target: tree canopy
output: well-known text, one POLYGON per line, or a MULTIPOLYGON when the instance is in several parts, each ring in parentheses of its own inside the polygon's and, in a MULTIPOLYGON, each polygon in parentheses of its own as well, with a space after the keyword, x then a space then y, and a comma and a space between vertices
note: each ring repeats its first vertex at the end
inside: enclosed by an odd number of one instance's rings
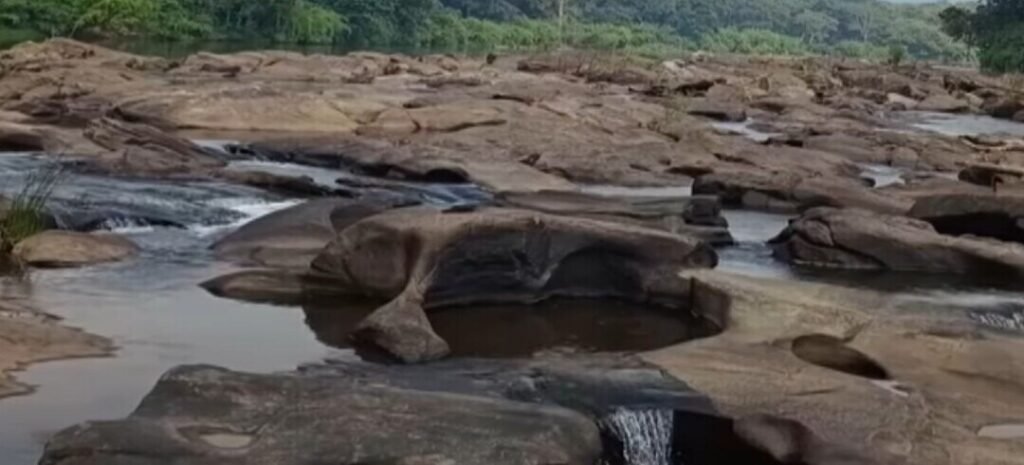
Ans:
POLYGON ((950 7, 940 13, 945 32, 967 44, 978 48, 978 59, 984 69, 1000 72, 1024 71, 1024 2, 1017 0, 984 0, 973 11, 960 7, 950 7))
POLYGON ((280 42, 316 44, 331 43, 367 47, 400 46, 460 48, 530 48, 554 46, 565 41, 571 45, 615 48, 702 45, 725 51, 752 53, 836 53, 873 51, 898 46, 918 58, 953 60, 966 58, 968 49, 942 32, 939 6, 900 5, 871 0, 564 0, 567 26, 563 31, 558 24, 559 0, 0 0, 0 27, 27 29, 46 35, 89 37, 148 37, 173 40, 194 39, 215 40, 254 37, 280 42))

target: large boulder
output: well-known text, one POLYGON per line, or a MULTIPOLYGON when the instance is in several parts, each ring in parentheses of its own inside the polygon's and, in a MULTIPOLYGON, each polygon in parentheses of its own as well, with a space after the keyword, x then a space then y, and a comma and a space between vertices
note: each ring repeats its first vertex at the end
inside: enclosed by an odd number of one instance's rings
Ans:
POLYGON ((804 265, 837 268, 909 271, 974 275, 990 275, 1004 278, 1024 276, 1024 246, 991 240, 946 236, 939 233, 927 222, 900 216, 885 215, 858 209, 817 208, 807 212, 771 241, 776 256, 784 260, 804 265))
POLYGON ((517 210, 494 208, 462 213, 418 207, 390 211, 368 218, 343 230, 311 264, 314 272, 335 280, 339 287, 367 296, 391 300, 362 322, 354 336, 408 363, 438 358, 447 352, 447 345, 432 329, 424 311, 437 307, 485 302, 530 303, 552 297, 605 297, 681 308, 688 307, 687 288, 675 276, 679 269, 691 267, 714 267, 718 258, 710 246, 696 239, 631 225, 517 210))
POLYGON ((717 459, 731 463, 779 465, 797 460, 808 465, 868 465, 876 462, 831 441, 797 421, 771 415, 748 415, 734 419, 717 411, 707 399, 682 382, 633 357, 576 357, 523 361, 467 360, 408 367, 339 362, 276 375, 245 374, 208 366, 181 366, 164 375, 132 415, 123 420, 91 422, 67 429, 48 442, 42 465, 91 465, 95 464, 152 465, 164 463, 168 455, 191 464, 297 465, 310 463, 355 464, 557 464, 630 463, 638 457, 670 457, 686 463, 709 463, 717 459))
POLYGON ((218 258, 235 262, 242 265, 305 269, 326 245, 335 238, 338 232, 360 220, 395 206, 384 199, 368 199, 326 198, 313 200, 263 216, 248 223, 217 241, 211 247, 218 258))
POLYGON ((909 216, 929 222, 939 233, 958 236, 970 235, 1024 243, 1024 197, 983 193, 957 194, 935 195, 919 198, 910 211, 909 216))
POLYGON ((12 251, 13 255, 22 262, 31 266, 47 268, 75 267, 123 260, 137 255, 140 249, 135 243, 123 237, 111 234, 91 234, 68 231, 51 230, 34 235, 18 243, 12 251))
POLYGON ((127 420, 93 422, 67 429, 49 441, 42 463, 49 465, 158 465, 172 460, 193 465, 297 465, 327 463, 342 465, 373 464, 437 465, 448 464, 524 465, 546 463, 581 465, 596 463, 602 451, 598 425, 584 415, 561 407, 518 402, 492 396, 376 384, 355 377, 295 374, 259 375, 238 373, 207 366, 188 366, 169 371, 127 420))

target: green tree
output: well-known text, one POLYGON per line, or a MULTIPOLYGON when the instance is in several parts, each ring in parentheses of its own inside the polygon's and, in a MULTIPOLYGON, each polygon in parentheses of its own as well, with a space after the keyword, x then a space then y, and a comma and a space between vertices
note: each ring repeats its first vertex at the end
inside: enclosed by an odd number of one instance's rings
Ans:
POLYGON ((834 18, 820 11, 804 10, 792 18, 794 33, 799 36, 806 42, 814 44, 825 42, 838 28, 838 21, 834 18))
POLYGON ((983 68, 997 72, 1024 71, 1024 6, 1024 2, 1017 0, 983 0, 973 12, 956 7, 950 7, 942 12, 943 30, 967 44, 978 47, 978 59, 983 68))

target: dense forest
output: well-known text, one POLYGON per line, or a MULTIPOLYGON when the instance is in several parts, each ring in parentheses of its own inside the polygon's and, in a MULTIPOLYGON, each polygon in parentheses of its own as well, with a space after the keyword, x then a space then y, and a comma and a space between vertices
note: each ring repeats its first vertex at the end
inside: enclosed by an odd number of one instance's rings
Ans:
POLYGON ((955 41, 940 29, 940 5, 902 5, 870 0, 0 0, 0 27, 46 35, 85 37, 145 37, 170 40, 258 38, 276 42, 384 47, 389 46, 478 50, 543 48, 561 45, 608 49, 628 49, 647 54, 683 48, 703 48, 725 52, 786 54, 827 53, 882 58, 896 51, 920 58, 956 61, 968 58, 968 47, 955 41))
POLYGON ((959 7, 951 7, 940 14, 945 31, 967 44, 978 49, 978 59, 984 69, 1000 72, 1015 71, 1024 71, 1024 0, 985 0, 977 5, 973 10, 959 7))

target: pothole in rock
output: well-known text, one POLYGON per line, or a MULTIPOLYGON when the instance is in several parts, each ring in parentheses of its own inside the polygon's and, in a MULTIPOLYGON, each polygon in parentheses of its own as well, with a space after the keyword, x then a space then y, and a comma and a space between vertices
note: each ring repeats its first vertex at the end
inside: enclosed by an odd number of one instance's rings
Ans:
MULTIPOLYGON (((433 310, 427 313, 434 331, 449 344, 451 357, 475 357, 498 358, 528 357, 547 351, 570 352, 636 352, 657 349, 685 341, 715 335, 721 331, 715 324, 686 310, 670 310, 607 299, 552 299, 531 305, 509 304, 474 305, 433 310)), ((316 303, 304 305, 307 323, 320 341, 328 345, 341 348, 351 348, 351 334, 360 321, 379 305, 371 302, 355 302, 342 308, 335 304, 316 303)))
POLYGON ((716 464, 743 465, 782 465, 767 453, 752 446, 738 435, 733 420, 716 416, 666 409, 619 409, 607 415, 599 421, 604 445, 603 465, 669 465, 716 464))
POLYGON ((792 341, 792 352, 800 359, 812 364, 852 375, 875 380, 886 380, 890 378, 886 369, 861 352, 846 346, 843 340, 832 336, 820 334, 814 334, 798 337, 792 341))

